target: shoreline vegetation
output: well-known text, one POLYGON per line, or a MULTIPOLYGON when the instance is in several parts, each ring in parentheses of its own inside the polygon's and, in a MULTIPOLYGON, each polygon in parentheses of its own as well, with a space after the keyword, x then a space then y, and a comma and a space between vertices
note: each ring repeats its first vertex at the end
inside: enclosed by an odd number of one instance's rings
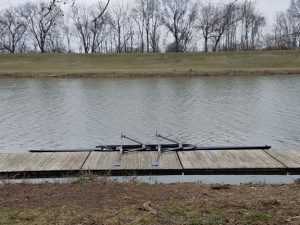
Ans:
POLYGON ((207 53, 164 53, 142 54, 40 54, 36 53, 28 54, 0 54, 0 77, 153 77, 176 76, 221 76, 244 75, 277 75, 300 74, 300 51, 250 51, 248 52, 229 52, 207 53))
POLYGON ((105 180, 100 180, 81 178, 75 182, 60 184, 40 184, 36 185, 23 183, 19 184, 8 184, 0 185, 0 224, 28 225, 39 224, 58 224, 73 225, 77 224, 92 225, 100 224, 113 225, 117 224, 146 225, 164 224, 183 225, 237 225, 298 225, 300 221, 300 183, 288 185, 249 184, 237 185, 208 185, 192 183, 160 184, 150 184, 135 182, 121 183, 105 180))

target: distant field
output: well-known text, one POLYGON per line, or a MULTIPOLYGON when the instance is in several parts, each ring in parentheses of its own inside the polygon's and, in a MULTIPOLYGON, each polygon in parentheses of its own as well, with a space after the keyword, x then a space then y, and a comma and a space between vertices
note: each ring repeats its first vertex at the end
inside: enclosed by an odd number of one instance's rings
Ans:
POLYGON ((0 54, 0 76, 31 76, 35 77, 42 76, 160 76, 193 75, 197 76, 206 75, 243 75, 260 74, 264 75, 273 74, 300 74, 300 51, 257 51, 255 52, 231 52, 209 53, 179 53, 157 54, 114 54, 110 55, 88 54, 89 55, 81 54, 0 54))

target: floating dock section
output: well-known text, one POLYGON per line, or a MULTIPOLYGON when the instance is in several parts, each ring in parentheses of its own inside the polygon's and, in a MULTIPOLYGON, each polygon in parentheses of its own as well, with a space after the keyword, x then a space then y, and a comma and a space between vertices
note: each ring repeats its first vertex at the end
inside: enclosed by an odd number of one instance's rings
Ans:
POLYGON ((245 174, 249 175, 260 174, 285 175, 287 174, 300 175, 300 150, 203 150, 198 151, 184 151, 170 152, 162 154, 158 162, 158 166, 153 166, 153 162, 157 160, 158 154, 154 151, 135 152, 122 155, 120 165, 116 167, 115 162, 120 156, 118 152, 73 152, 39 153, 5 154, 0 154, 0 177, 9 179, 14 178, 41 178, 60 177, 75 176, 90 173, 109 176, 155 175, 179 175, 183 174, 190 175, 236 175, 245 174))

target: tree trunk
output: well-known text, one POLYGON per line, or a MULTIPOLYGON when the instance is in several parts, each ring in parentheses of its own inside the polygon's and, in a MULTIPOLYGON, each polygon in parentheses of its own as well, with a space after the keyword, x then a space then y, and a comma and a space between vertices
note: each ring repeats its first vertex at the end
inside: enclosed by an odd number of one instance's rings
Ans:
POLYGON ((208 52, 208 39, 209 38, 205 37, 204 44, 205 48, 204 51, 207 52, 208 52))

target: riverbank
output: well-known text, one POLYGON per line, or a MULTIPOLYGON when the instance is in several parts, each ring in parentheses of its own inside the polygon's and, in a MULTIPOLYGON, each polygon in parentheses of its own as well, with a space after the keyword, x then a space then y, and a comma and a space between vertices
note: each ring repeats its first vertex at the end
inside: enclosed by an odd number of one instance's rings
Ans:
POLYGON ((288 224, 295 225, 300 223, 300 188, 299 184, 287 185, 256 185, 252 184, 236 186, 212 185, 205 185, 193 183, 177 184, 160 184, 152 185, 134 182, 123 184, 106 181, 96 181, 92 179, 81 179, 75 183, 59 184, 42 184, 38 185, 24 184, 9 184, 0 186, 0 224, 83 224, 87 225, 102 224, 131 224, 135 225, 146 224, 207 224, 211 225, 230 224, 242 224, 253 225, 274 224, 279 225, 288 224))
POLYGON ((172 53, 150 54, 108 54, 106 55, 92 54, 0 54, 0 77, 90 77, 141 76, 199 76, 222 75, 255 75, 300 74, 300 51, 250 51, 248 52, 230 52, 208 53, 172 53))

